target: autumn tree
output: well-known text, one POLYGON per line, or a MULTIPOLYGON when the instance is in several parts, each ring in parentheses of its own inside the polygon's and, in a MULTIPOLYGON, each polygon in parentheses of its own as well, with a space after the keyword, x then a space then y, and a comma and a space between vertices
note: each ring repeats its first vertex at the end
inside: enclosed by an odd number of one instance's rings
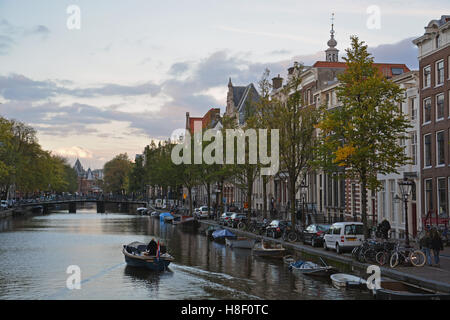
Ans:
POLYGON ((129 175, 131 168, 131 162, 128 157, 126 153, 118 155, 104 165, 104 172, 103 187, 104 191, 113 193, 117 194, 121 194, 125 193, 128 189, 129 183, 129 175))
POLYGON ((373 64, 373 59, 367 51, 367 46, 355 36, 351 36, 351 48, 346 50, 347 55, 344 59, 348 65, 346 71, 338 76, 340 84, 337 89, 337 96, 340 106, 332 110, 326 111, 318 126, 320 130, 320 144, 317 155, 318 164, 328 172, 334 172, 339 167, 344 168, 344 177, 358 180, 361 188, 361 214, 366 239, 369 235, 367 216, 367 189, 375 191, 379 189, 380 183, 377 179, 377 174, 383 174, 398 173, 398 167, 406 164, 408 160, 403 148, 399 143, 399 139, 407 139, 406 130, 409 126, 406 116, 401 113, 399 106, 404 99, 404 91, 396 84, 385 78, 373 64))

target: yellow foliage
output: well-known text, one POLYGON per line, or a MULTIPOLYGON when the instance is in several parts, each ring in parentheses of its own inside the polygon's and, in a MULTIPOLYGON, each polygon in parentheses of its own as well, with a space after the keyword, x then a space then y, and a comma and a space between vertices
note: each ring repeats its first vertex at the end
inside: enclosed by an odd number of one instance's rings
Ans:
POLYGON ((339 166, 344 166, 344 164, 343 162, 347 160, 350 156, 354 154, 356 149, 351 145, 346 145, 342 147, 340 147, 338 148, 335 153, 336 157, 334 160, 335 163, 338 163, 339 166))

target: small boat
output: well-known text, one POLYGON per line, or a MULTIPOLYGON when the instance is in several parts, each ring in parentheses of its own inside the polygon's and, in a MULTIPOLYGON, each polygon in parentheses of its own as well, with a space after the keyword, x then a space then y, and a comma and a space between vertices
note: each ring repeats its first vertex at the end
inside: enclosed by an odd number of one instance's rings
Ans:
POLYGON ((290 265, 290 264, 295 262, 296 261, 292 255, 286 255, 288 256, 284 256, 283 259, 283 260, 286 265, 290 265))
POLYGON ((335 268, 331 266, 321 266, 315 263, 310 261, 305 261, 299 260, 289 265, 289 269, 303 274, 307 274, 313 276, 328 276, 332 273, 335 272, 335 268))
POLYGON ((375 288, 372 290, 376 300, 450 300, 450 294, 437 292, 427 289, 415 286, 404 282, 387 280, 381 281, 380 282, 380 288, 378 289, 375 288))
POLYGON ((167 223, 174 218, 170 213, 166 212, 162 213, 159 216, 160 221, 163 222, 167 223))
POLYGON ((227 229, 220 229, 218 230, 217 230, 212 233, 212 238, 216 241, 221 242, 224 243, 226 238, 230 238, 235 239, 236 237, 236 235, 227 229))
POLYGON ((343 288, 362 287, 367 286, 367 281, 362 278, 353 275, 340 273, 336 273, 338 274, 332 274, 330 277, 334 286, 338 288, 343 288))
POLYGON ((151 270, 156 271, 162 271, 166 270, 169 265, 174 259, 170 254, 166 253, 162 254, 158 257, 148 255, 147 250, 147 245, 143 243, 139 242, 133 242, 127 245, 123 245, 123 252, 127 265, 135 267, 144 267, 151 270))
POLYGON ((220 227, 216 226, 209 226, 205 231, 205 235, 210 238, 213 239, 212 236, 213 232, 214 232, 221 229, 220 227))
POLYGON ((141 215, 149 214, 148 213, 149 209, 144 207, 141 207, 137 208, 137 213, 141 215))
POLYGON ((154 212, 151 212, 150 216, 155 218, 159 217, 160 213, 156 211, 152 211, 154 212))
POLYGON ((226 238, 226 245, 231 247, 232 248, 237 248, 252 249, 254 246, 256 240, 254 239, 247 238, 243 237, 239 237, 235 239, 230 238, 226 238))
POLYGON ((265 242, 263 240, 259 243, 255 244, 255 245, 252 250, 252 254, 257 256, 266 257, 281 258, 285 255, 286 251, 286 250, 281 244, 277 243, 265 242))

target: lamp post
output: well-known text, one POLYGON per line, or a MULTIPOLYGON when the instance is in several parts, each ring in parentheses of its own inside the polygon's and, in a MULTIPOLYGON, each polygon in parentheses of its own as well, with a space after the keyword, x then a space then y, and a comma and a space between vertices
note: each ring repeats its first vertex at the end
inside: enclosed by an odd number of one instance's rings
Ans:
POLYGON ((405 243, 406 247, 409 247, 409 236, 408 215, 408 208, 407 210, 408 202, 408 198, 412 190, 412 188, 413 182, 408 179, 409 178, 404 177, 403 180, 402 180, 398 182, 400 190, 401 196, 402 194, 402 199, 404 203, 405 217, 405 243))
POLYGON ((301 217, 302 227, 305 227, 305 222, 306 214, 305 210, 306 194, 308 186, 305 182, 305 180, 303 179, 300 185, 301 192, 302 206, 302 215, 301 217))

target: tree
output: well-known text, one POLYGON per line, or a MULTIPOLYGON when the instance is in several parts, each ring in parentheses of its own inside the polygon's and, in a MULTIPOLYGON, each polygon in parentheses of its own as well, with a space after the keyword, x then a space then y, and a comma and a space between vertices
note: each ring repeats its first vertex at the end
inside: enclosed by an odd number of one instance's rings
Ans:
POLYGON ((366 239, 369 235, 369 229, 367 223, 367 189, 374 191, 379 189, 380 183, 377 179, 377 174, 398 173, 397 168, 407 163, 409 159, 404 152, 404 147, 399 145, 399 139, 407 139, 406 130, 409 126, 406 116, 402 114, 398 106, 403 102, 404 92, 398 85, 386 79, 373 64, 373 59, 367 51, 367 46, 356 37, 351 36, 351 48, 346 50, 348 56, 344 59, 347 64, 347 70, 338 76, 340 84, 337 90, 337 97, 342 106, 333 110, 325 111, 323 117, 317 127, 320 129, 320 145, 318 149, 317 163, 330 173, 340 167, 344 168, 344 177, 355 179, 360 183, 362 198, 362 209, 361 214, 366 239))
MULTIPOLYGON (((262 122, 267 129, 279 129, 279 150, 280 170, 279 175, 284 174, 288 180, 291 223, 296 224, 295 200, 295 196, 300 187, 299 181, 305 178, 307 173, 312 169, 313 165, 314 153, 317 143, 315 132, 315 126, 317 123, 321 112, 313 106, 306 106, 304 103, 303 94, 301 89, 303 65, 296 65, 291 77, 286 85, 280 91, 279 95, 273 96, 270 102, 264 100, 263 109, 261 113, 262 118, 262 122)), ((262 81, 267 81, 268 73, 267 71, 262 81)))
POLYGON ((104 165, 104 191, 119 194, 123 194, 128 190, 129 182, 129 175, 131 168, 131 162, 128 158, 128 155, 126 153, 118 155, 104 165))

